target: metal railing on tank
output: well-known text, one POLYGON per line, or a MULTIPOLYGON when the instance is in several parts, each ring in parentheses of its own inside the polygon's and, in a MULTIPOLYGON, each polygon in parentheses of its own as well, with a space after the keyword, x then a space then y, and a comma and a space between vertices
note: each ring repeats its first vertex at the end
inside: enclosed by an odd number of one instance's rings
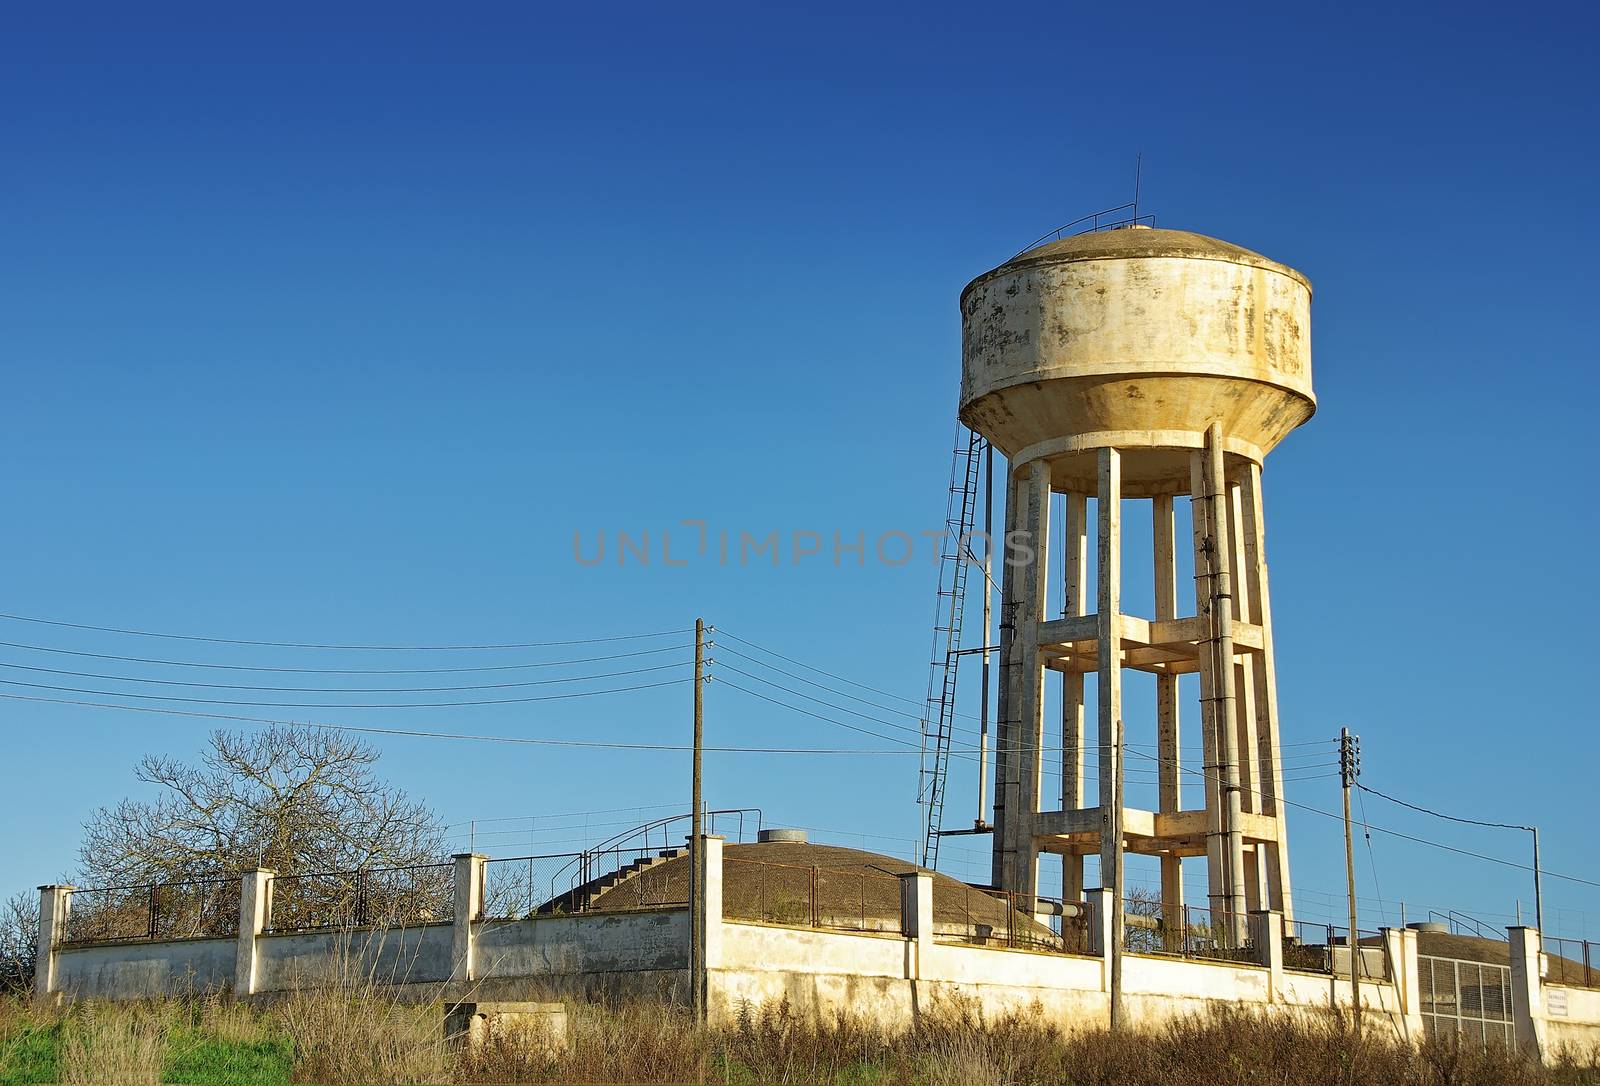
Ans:
POLYGON ((1095 212, 1072 221, 1042 236, 1017 253, 1014 259, 1045 243, 1060 240, 1067 236, 1135 226, 1154 226, 1156 219, 1154 214, 1139 214, 1137 201, 1095 212))
POLYGON ((240 880, 221 878, 72 890, 64 939, 67 945, 103 942, 129 942, 228 937, 238 933, 240 880))
POLYGON ((270 921, 266 929, 270 933, 344 928, 403 927, 454 921, 454 864, 443 863, 402 867, 279 875, 272 877, 270 921))
POLYGON ((859 868, 791 865, 732 857, 724 857, 723 916, 728 919, 842 931, 904 934, 905 927, 901 906, 901 880, 896 874, 859 868))
POLYGON ((1588 988, 1600 988, 1600 943, 1577 939, 1541 936, 1542 950, 1545 955, 1545 983, 1588 988))

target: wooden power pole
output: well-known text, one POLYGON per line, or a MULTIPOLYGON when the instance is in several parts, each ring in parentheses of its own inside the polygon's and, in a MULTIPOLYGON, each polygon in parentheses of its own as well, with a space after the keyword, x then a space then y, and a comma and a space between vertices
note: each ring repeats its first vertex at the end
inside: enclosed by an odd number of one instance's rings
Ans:
POLYGON ((691 813, 691 923, 693 927, 691 942, 691 1001, 695 1022, 704 1024, 706 1014, 707 978, 704 956, 704 935, 700 920, 704 910, 705 870, 702 782, 703 726, 703 699, 705 656, 705 625, 702 618, 695 620, 691 813))
POLYGON ((1357 934, 1357 900, 1355 886, 1351 805, 1351 792, 1359 772, 1359 738, 1352 736, 1347 728, 1342 728, 1340 738, 1340 769, 1342 789, 1348 905, 1348 946, 1350 961, 1350 977, 1354 1020, 1358 1028, 1361 1018, 1361 1008, 1359 986, 1359 946, 1357 934))

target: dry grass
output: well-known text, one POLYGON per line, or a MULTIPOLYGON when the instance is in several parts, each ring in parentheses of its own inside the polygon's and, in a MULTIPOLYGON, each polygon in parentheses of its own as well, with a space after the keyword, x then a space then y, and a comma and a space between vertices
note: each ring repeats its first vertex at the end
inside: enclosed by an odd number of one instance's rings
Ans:
POLYGON ((64 1084, 86 1084, 90 1086, 155 1086, 161 1082, 166 1040, 169 1024, 168 1017, 158 1009, 141 1004, 125 1005, 91 1002, 66 1018, 61 1040, 59 1063, 60 1082, 64 1084))
MULTIPOLYGON (((1600 1053, 1547 1070, 1518 1056, 1439 1044, 1403 1045, 1381 1029, 1356 1030, 1348 1020, 1334 1015, 1298 1020, 1223 1007, 1146 1032, 1113 1035, 1101 1030, 1063 1030, 1035 1011, 990 1021, 960 1002, 941 1005, 908 1032, 890 1032, 849 1017, 815 1025, 783 1004, 745 1013, 725 1030, 697 1031, 683 1010, 655 1002, 613 1007, 584 1004, 569 1007, 570 1043, 564 1052, 503 1037, 478 1053, 457 1052, 441 1039, 442 1006, 404 1004, 379 985, 354 980, 341 987, 297 995, 272 1006, 252 1008, 217 999, 124 1005, 84 1004, 63 1012, 18 1001, 0 1002, 0 1041, 31 1031, 60 1034, 59 1082, 116 1086, 159 1082, 164 1059, 169 1080, 245 1086, 284 1081, 293 1041, 293 1080, 335 1086, 359 1083, 832 1083, 838 1086, 1485 1086, 1600 1086, 1600 1053), (177 1068, 198 1068, 205 1073, 172 1079, 177 1068)), ((0 1083, 12 1080, 0 1058, 0 1083)))

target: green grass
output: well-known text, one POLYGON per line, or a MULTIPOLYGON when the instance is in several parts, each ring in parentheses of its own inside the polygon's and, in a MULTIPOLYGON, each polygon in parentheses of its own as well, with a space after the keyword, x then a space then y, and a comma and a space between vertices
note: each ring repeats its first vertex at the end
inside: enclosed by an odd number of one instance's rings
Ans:
POLYGON ((59 1077, 60 1024, 45 1026, 24 1026, 14 1035, 0 1039, 0 1086, 29 1086, 33 1084, 56 1083, 59 1077))
POLYGON ((287 1037, 275 1037, 253 1042, 225 1041, 186 1027, 169 1036, 163 1063, 162 1082, 191 1086, 282 1086, 289 1083, 293 1065, 293 1048, 287 1037))

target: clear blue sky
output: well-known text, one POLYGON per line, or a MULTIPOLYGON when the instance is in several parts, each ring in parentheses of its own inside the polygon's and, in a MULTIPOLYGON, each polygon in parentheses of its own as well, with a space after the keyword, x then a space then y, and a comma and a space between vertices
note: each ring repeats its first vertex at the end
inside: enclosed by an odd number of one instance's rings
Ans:
MULTIPOLYGON (((1366 781, 1412 800, 1491 820, 1542 824, 1549 867, 1600 880, 1592 831, 1597 752, 1588 626, 1599 609, 1593 568, 1596 360, 1593 331, 1595 15, 1584 5, 1497 7, 912 6, 880 12, 607 5, 590 15, 546 6, 384 4, 237 9, 212 4, 14 7, 0 45, 0 356, 5 372, 0 611, 93 624, 288 642, 428 644, 542 642, 688 627, 695 615, 814 666, 917 701, 925 683, 934 571, 927 565, 579 566, 571 540, 704 518, 715 529, 882 533, 939 526, 957 379, 959 288, 1049 228, 1128 197, 1135 153, 1145 154, 1144 204, 1166 225, 1216 234, 1299 267, 1313 279, 1317 417, 1272 456, 1267 492, 1286 742, 1329 740, 1344 723, 1363 735, 1366 781)), ((0 887, 26 888, 66 871, 83 817, 131 792, 139 754, 195 752, 205 720, 7 701, 0 887)), ((686 756, 382 738, 385 772, 455 822, 684 802, 686 756)), ((915 758, 717 754, 708 761, 709 799, 893 850, 915 835, 915 758)), ((198 710, 512 736, 677 742, 688 735, 687 686, 599 697, 479 707, 302 711, 143 701, 198 710)), ((404 655, 228 647, 0 622, 0 641, 118 655, 298 668, 467 666, 562 658, 557 650, 404 655)), ((1460 907, 1496 921, 1532 895, 1521 872, 1375 834, 1376 885, 1363 847, 1362 897, 1460 907)), ((716 683, 708 693, 710 742, 723 745, 886 746, 716 683)), ((1302 914, 1336 914, 1343 867, 1337 823, 1303 811, 1291 820, 1302 914)), ((173 669, 5 647, 4 662, 94 673, 256 685, 382 685, 337 678, 173 669)), ((1447 826, 1368 799, 1374 823, 1522 861, 1518 834, 1447 826)), ((1549 925, 1600 937, 1600 890, 1548 880, 1549 925)), ((537 850, 574 846, 627 813, 538 821, 537 850)), ((147 692, 154 686, 5 669, 10 681, 147 692)), ((1336 783, 1314 765, 1292 798, 1337 810, 1336 783)), ((189 690, 180 696, 312 702, 338 698, 189 690)), ((526 828, 486 842, 494 852, 528 852, 526 828)), ((970 817, 970 778, 958 777, 952 819, 970 817)), ((584 684, 658 682, 670 670, 584 684)))

